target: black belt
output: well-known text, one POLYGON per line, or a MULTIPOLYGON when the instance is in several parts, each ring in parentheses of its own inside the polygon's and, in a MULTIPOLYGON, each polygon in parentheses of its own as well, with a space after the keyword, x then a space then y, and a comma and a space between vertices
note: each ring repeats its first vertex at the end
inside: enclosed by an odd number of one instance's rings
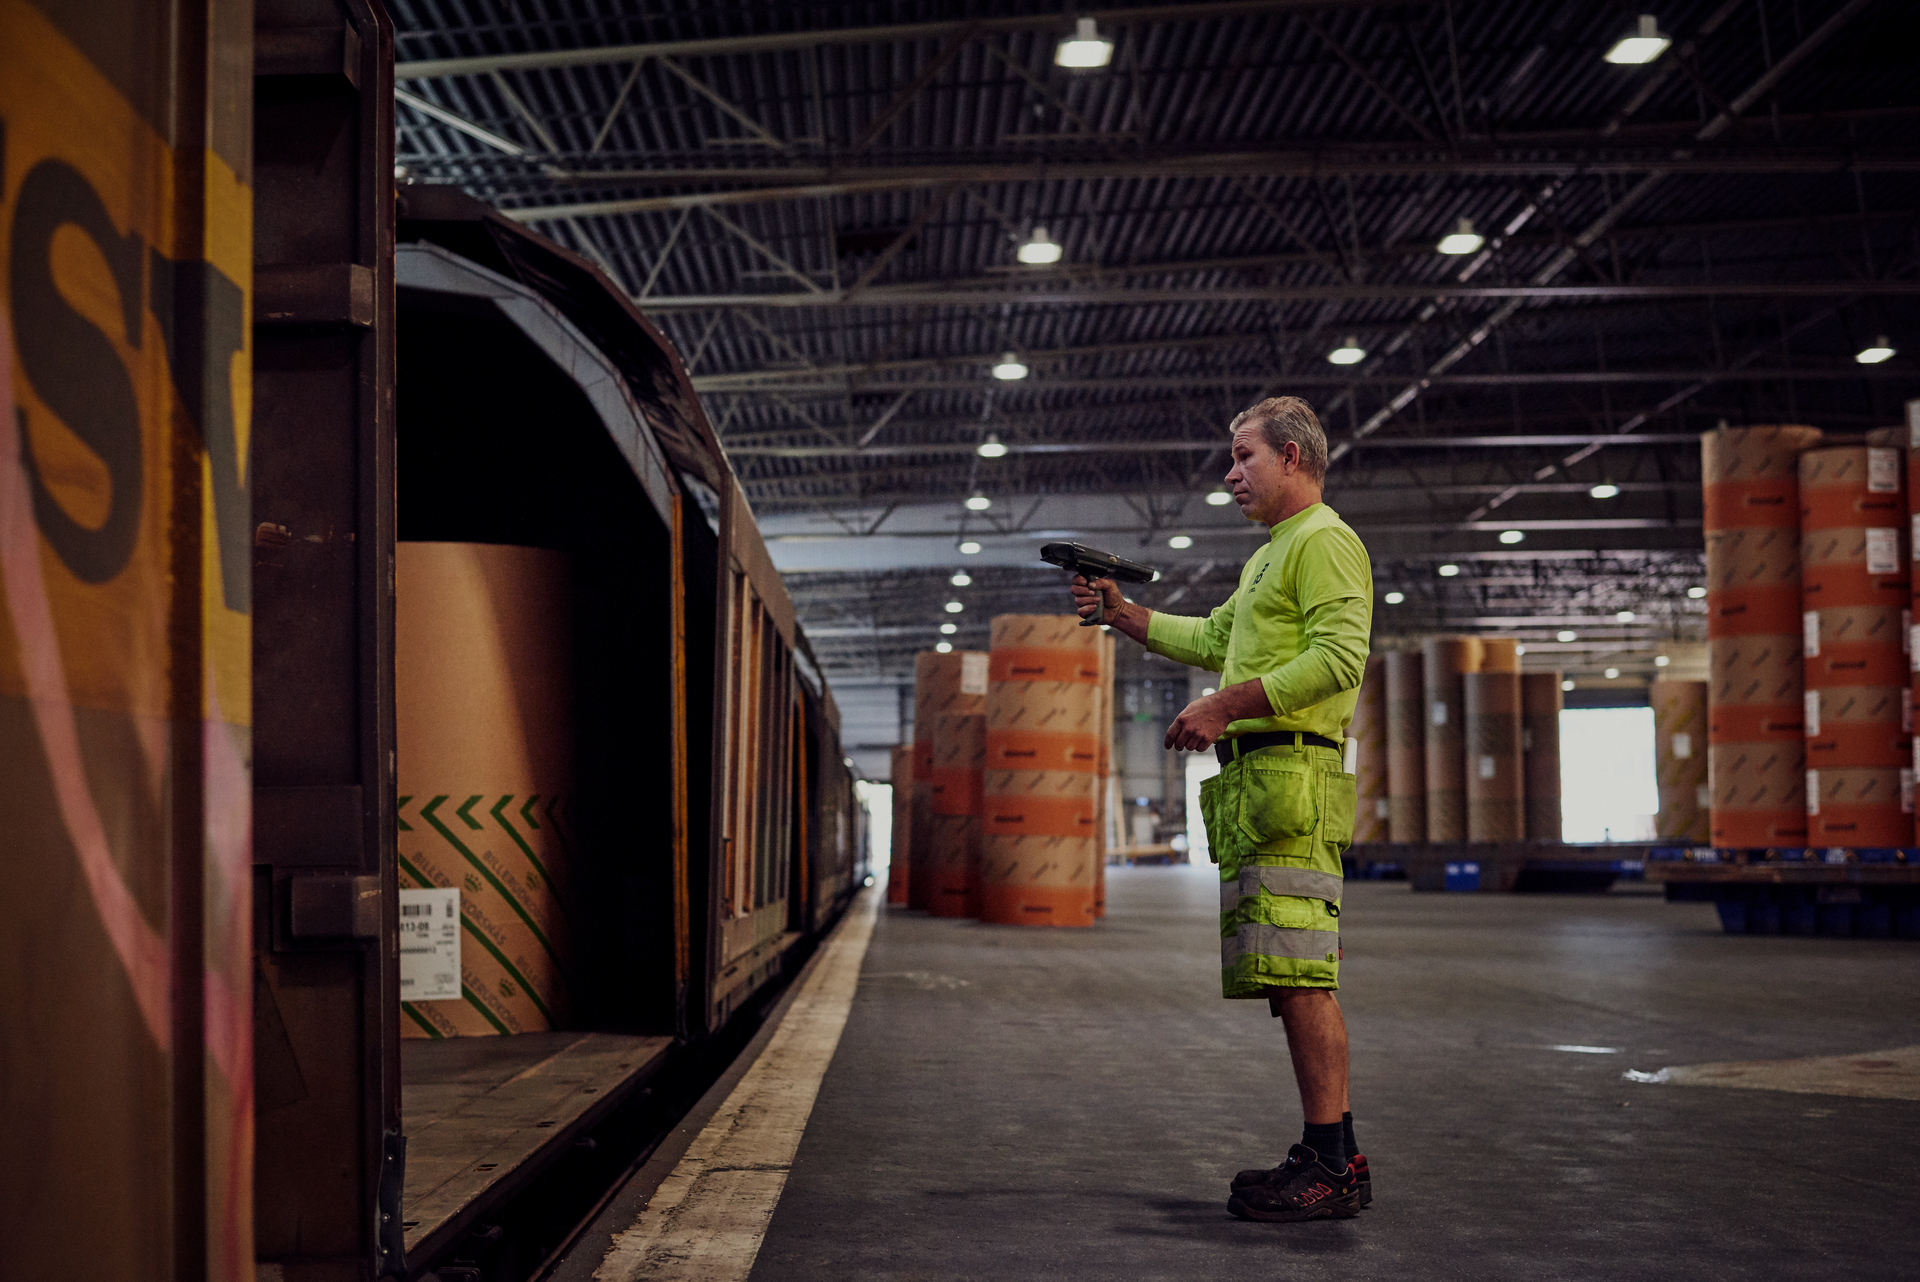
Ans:
POLYGON ((1273 746, 1292 746, 1297 742, 1303 745, 1341 750, 1342 744, 1326 737, 1306 732, 1285 731, 1242 734, 1234 738, 1220 740, 1214 745, 1217 759, 1223 766, 1231 763, 1237 756, 1273 746))

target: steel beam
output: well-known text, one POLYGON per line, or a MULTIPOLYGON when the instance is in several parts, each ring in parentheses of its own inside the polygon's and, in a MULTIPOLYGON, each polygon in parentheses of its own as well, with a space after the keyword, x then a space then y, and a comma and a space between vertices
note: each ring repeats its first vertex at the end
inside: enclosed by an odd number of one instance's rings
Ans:
MULTIPOLYGON (((983 389, 993 385, 999 392, 1122 391, 1262 387, 1278 383, 1297 388, 1394 387, 1404 385, 1407 376, 1391 374, 1276 373, 1268 370, 1218 374, 1051 377, 1034 376, 1013 386, 989 383, 988 376, 924 379, 907 382, 865 382, 859 388, 865 392, 983 389)), ((1851 365, 1844 367, 1745 369, 1728 371, 1674 370, 1632 370, 1523 372, 1445 375, 1428 380, 1429 388, 1612 386, 1664 383, 1797 381, 1810 382, 1908 381, 1920 389, 1920 370, 1851 365)), ((741 394, 813 394, 838 398, 846 391, 845 385, 820 379, 795 378, 801 371, 783 371, 788 379, 730 383, 731 376, 719 375, 694 380, 696 389, 704 395, 741 394)), ((982 357, 979 364, 983 370, 993 361, 982 357)))
MULTIPOLYGON (((1638 434, 1622 437, 1611 434, 1569 434, 1454 437, 1374 438, 1358 443, 1362 448, 1426 449, 1476 448, 1562 447, 1586 444, 1614 445, 1698 444, 1699 434, 1638 434)), ((781 458, 965 456, 978 453, 975 443, 925 443, 921 444, 874 446, 728 446, 727 451, 732 458, 774 457, 781 458)), ((1200 440, 1124 440, 1008 443, 1008 454, 1039 455, 1109 453, 1170 453, 1218 451, 1226 447, 1223 439, 1200 440)))
MULTIPOLYGON (((1485 300, 1508 300, 1514 310, 1527 301, 1591 302, 1639 299, 1649 300, 1898 297, 1920 296, 1920 279, 1843 281, 1703 282, 1684 284, 1562 284, 1494 285, 1365 283, 1269 286, 1102 288, 1065 290, 868 288, 856 294, 844 289, 771 293, 655 296, 639 301, 651 312, 754 308, 812 308, 948 306, 1135 306, 1182 303, 1485 300)), ((1437 367, 1429 377, 1446 372, 1437 367)))
POLYGON ((1572 177, 1580 175, 1847 173, 1920 173, 1920 155, 1911 150, 1840 148, 1811 149, 1747 148, 1701 152, 1567 153, 1555 155, 1366 154, 1366 148, 1341 144, 1325 150, 1254 152, 1076 162, 1042 161, 1014 164, 953 164, 900 167, 826 167, 646 169, 561 172, 557 180, 608 186, 639 184, 655 188, 726 183, 759 185, 731 190, 615 198, 503 209, 504 215, 526 223, 562 218, 672 211, 688 207, 783 202, 941 186, 1169 178, 1283 178, 1469 176, 1492 177, 1572 177))
MULTIPOLYGON (((436 59, 410 59, 395 64, 396 79, 413 80, 513 71, 630 63, 658 57, 696 57, 783 52, 842 45, 949 40, 964 33, 1056 32, 1064 37, 1072 31, 1071 17, 1049 13, 968 21, 960 20, 770 33, 765 34, 436 59)), ((1073 17, 1090 17, 1104 28, 1167 22, 1188 22, 1300 10, 1336 10, 1380 7, 1379 0, 1218 0, 1212 3, 1075 11, 1073 17)))

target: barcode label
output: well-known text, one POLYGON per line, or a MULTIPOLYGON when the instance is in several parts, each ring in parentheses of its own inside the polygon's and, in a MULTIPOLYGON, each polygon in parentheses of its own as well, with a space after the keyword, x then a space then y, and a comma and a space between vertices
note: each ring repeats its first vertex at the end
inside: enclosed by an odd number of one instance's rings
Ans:
POLYGON ((461 999, 460 922, 459 888, 399 889, 400 995, 403 1001, 455 1000, 461 999))
POLYGON ((1895 574, 1899 572, 1900 564, 1898 553, 1898 530, 1893 528, 1870 528, 1865 531, 1867 566, 1869 575, 1895 574))
POLYGON ((1870 447, 1868 451, 1868 490, 1872 493, 1894 493, 1899 491, 1902 469, 1900 451, 1892 448, 1870 447))

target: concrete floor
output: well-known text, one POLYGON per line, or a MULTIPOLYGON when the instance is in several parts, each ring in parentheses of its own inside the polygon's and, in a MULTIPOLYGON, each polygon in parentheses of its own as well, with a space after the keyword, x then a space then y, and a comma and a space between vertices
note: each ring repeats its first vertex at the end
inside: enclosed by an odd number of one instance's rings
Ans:
POLYGON ((1299 1136, 1300 1112, 1279 1026, 1262 1004, 1218 999, 1216 888, 1209 868, 1112 869, 1109 919, 1090 931, 990 927, 887 910, 868 952, 856 1002, 755 1266, 754 1279, 940 1278, 1155 1279, 1782 1279, 1920 1277, 1920 1101, 1629 1083, 1622 1072, 1705 1062, 1846 1054, 1920 1044, 1920 943, 1723 936, 1708 905, 1668 905, 1650 893, 1579 896, 1417 895, 1398 883, 1348 884, 1342 998, 1350 1023, 1358 1136, 1375 1172, 1376 1205, 1356 1220, 1290 1225, 1242 1223, 1224 1212, 1226 1182, 1236 1168, 1274 1163, 1299 1136), (1618 1048, 1612 1054, 1557 1050, 1559 1046, 1618 1048))

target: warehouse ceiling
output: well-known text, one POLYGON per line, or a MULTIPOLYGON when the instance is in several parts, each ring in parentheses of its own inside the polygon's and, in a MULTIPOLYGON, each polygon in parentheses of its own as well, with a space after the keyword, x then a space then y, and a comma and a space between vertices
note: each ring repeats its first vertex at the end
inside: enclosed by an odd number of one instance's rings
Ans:
POLYGON ((1718 423, 1806 422, 1843 433, 1894 423, 1920 388, 1920 91, 1904 0, 1752 0, 1662 3, 1653 18, 1673 44, 1650 65, 1612 65, 1602 54, 1636 27, 1639 5, 1581 2, 1375 4, 1268 0, 1070 11, 1019 2, 824 4, 522 0, 397 0, 400 155, 406 182, 456 184, 604 265, 680 347, 837 689, 894 684, 949 621, 961 646, 983 646, 993 613, 1064 608, 1060 576, 1035 561, 1042 539, 1075 536, 1161 566, 1145 602, 1200 613, 1223 599, 1262 532, 1206 499, 1226 467, 1225 424, 1260 397, 1295 392, 1317 407, 1335 448, 1327 495, 1374 551, 1381 635, 1491 629, 1528 638, 1531 664, 1649 671, 1654 652, 1703 635, 1698 433, 1718 423), (1104 68, 1069 71, 1054 60, 1080 17, 1113 46, 1104 68), (1464 218, 1485 243, 1465 255, 1437 251, 1464 218), (1027 265, 1016 251, 1038 237, 1059 244, 1058 262, 1027 265), (1854 359, 1884 333, 1897 354, 1875 366, 1854 359), (995 378, 1008 353, 1026 377, 995 378), (1331 364, 1349 340, 1365 357, 1331 364))

